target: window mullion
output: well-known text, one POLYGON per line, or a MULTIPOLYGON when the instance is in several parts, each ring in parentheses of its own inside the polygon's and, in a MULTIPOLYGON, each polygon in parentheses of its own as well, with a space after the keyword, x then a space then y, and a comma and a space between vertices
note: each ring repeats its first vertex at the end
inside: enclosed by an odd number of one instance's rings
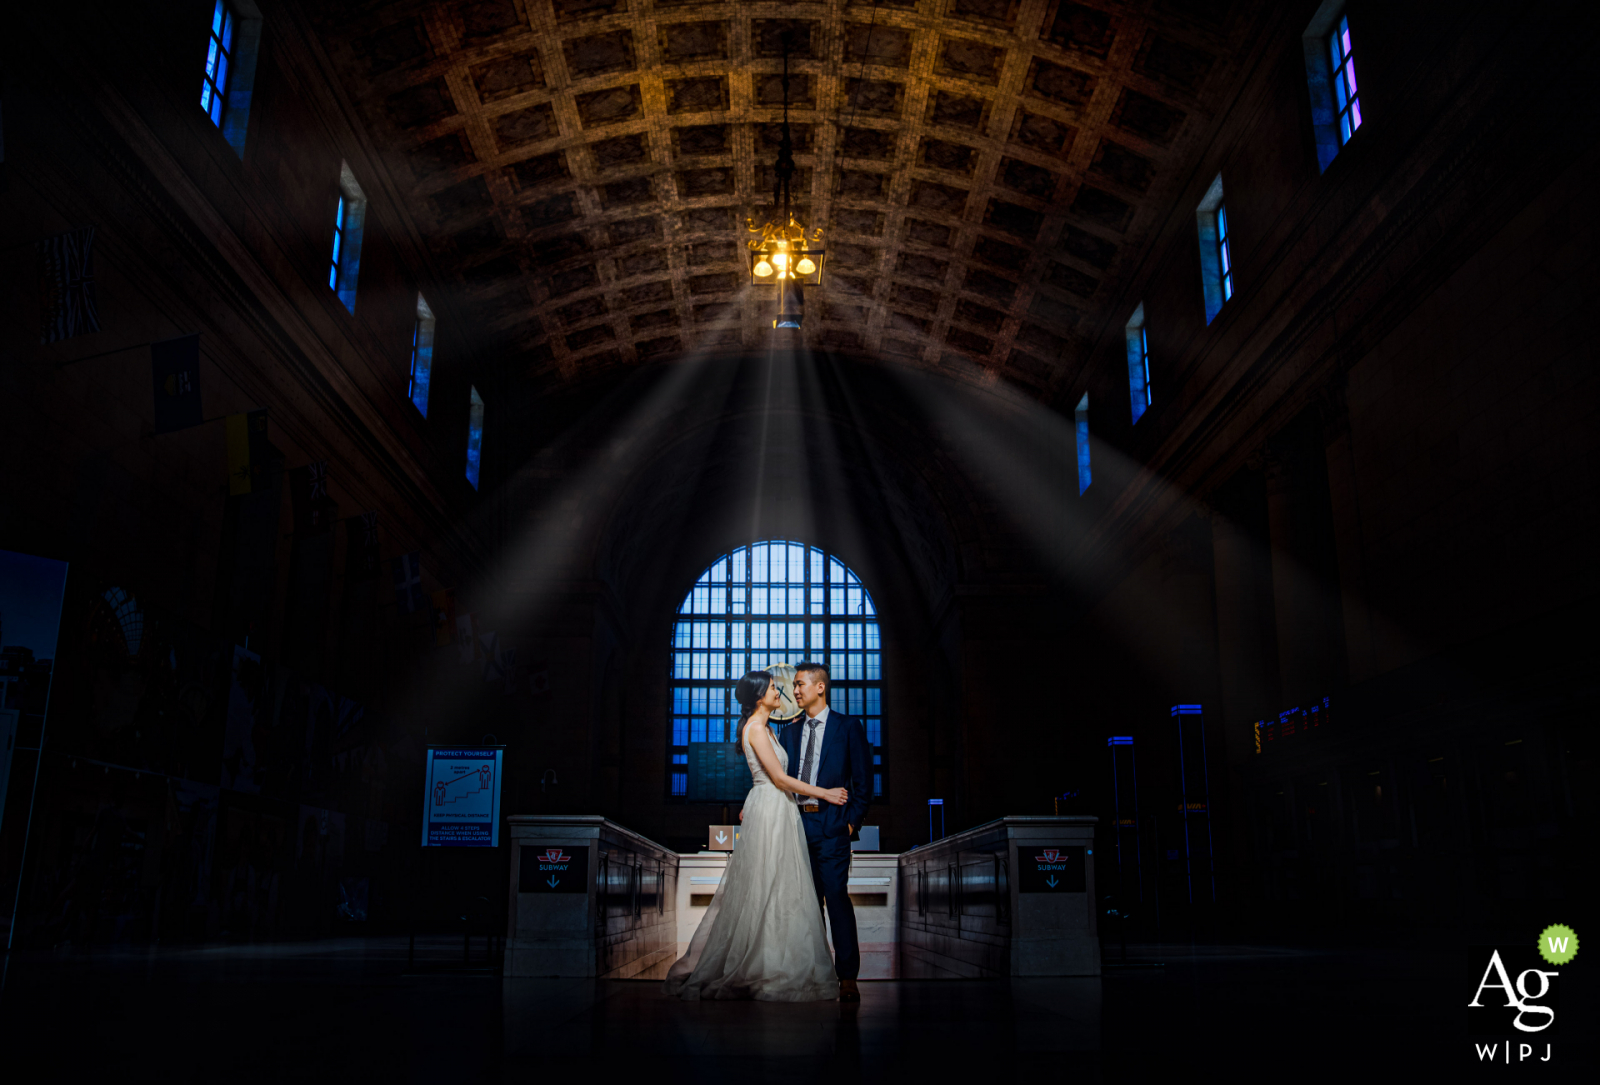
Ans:
POLYGON ((829 664, 835 684, 834 707, 864 717, 871 728, 874 796, 883 796, 885 776, 882 739, 882 647, 875 607, 860 580, 840 562, 837 597, 833 588, 835 557, 818 547, 769 539, 720 556, 692 584, 675 617, 669 663, 671 696, 668 789, 672 798, 687 798, 688 744, 717 739, 719 724, 723 741, 733 740, 731 725, 740 712, 731 692, 741 674, 783 660, 794 663, 810 658, 829 664), (756 592, 763 592, 766 603, 756 614, 756 592), (766 563, 757 570, 756 548, 760 547, 766 563), (696 618, 710 627, 695 635, 696 618), (716 576, 719 565, 728 570, 726 577, 716 576), (718 591, 726 591, 718 607, 718 591), (798 559, 791 548, 800 545, 798 559))

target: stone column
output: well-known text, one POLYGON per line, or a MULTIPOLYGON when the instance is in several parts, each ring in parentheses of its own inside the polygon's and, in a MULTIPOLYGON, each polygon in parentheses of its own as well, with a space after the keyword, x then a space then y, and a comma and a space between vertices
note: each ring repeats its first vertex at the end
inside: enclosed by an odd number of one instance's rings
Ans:
POLYGON ((1211 516, 1217 659, 1226 772, 1213 782, 1213 802, 1223 807, 1213 819, 1218 845, 1218 890, 1223 899, 1250 898, 1253 882, 1245 876, 1252 848, 1245 777, 1254 749, 1253 722, 1277 711, 1277 672, 1271 634, 1273 626, 1269 554, 1260 534, 1260 457, 1240 472, 1232 494, 1218 494, 1225 502, 1211 516))
POLYGON ((1252 724, 1276 708, 1270 693, 1277 683, 1269 670, 1271 654, 1262 636, 1263 614, 1270 601, 1263 599, 1261 568, 1265 558, 1261 547, 1245 527, 1219 512, 1211 517, 1215 587, 1218 664, 1229 764, 1239 764, 1254 748, 1252 724))
POLYGON ((1355 683, 1371 677, 1376 671, 1370 616, 1366 601, 1364 549, 1348 410, 1345 397, 1346 375, 1341 373, 1323 389, 1319 397, 1340 588, 1349 681, 1355 683))
POLYGON ((1301 502, 1310 501, 1308 479, 1313 467, 1304 445, 1291 437, 1280 445, 1269 447, 1266 460, 1266 489, 1271 552, 1273 607, 1277 641, 1279 693, 1283 708, 1325 695, 1329 688, 1330 670, 1323 620, 1329 607, 1320 594, 1328 589, 1319 582, 1308 562, 1318 541, 1306 536, 1311 519, 1301 502))

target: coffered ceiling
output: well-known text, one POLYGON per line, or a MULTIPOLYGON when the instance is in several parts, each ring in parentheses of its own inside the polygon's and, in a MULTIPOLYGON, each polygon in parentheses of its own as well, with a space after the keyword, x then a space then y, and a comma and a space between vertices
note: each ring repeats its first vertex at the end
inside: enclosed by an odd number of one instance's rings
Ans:
POLYGON ((467 309, 509 368, 547 386, 686 351, 761 347, 772 334, 773 288, 748 286, 745 219, 770 208, 781 105, 782 35, 790 34, 797 198, 806 222, 823 227, 828 259, 824 287, 808 291, 804 337, 813 344, 928 368, 1006 378, 1043 397, 1059 391, 1099 328, 1128 314, 1110 312, 1118 277, 1129 274, 1189 172, 1207 121, 1226 100, 1265 6, 1258 0, 797 0, 784 3, 677 0, 406 0, 318 6, 313 18, 347 88, 363 112, 441 266, 459 282, 467 309))

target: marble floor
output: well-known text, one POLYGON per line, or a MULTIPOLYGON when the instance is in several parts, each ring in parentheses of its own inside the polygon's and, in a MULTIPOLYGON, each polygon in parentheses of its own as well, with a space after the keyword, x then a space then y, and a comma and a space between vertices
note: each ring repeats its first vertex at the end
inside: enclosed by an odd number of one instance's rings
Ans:
MULTIPOLYGON (((1132 967, 1111 968, 1103 978, 1008 981, 893 981, 862 984, 862 1004, 680 1003, 664 999, 657 983, 503 980, 491 971, 460 971, 460 941, 424 944, 417 964, 409 964, 405 939, 353 939, 329 942, 12 956, 0 994, 0 1041, 10 1062, 33 1060, 49 1079, 139 1081, 533 1082, 559 1075, 604 1081, 633 1077, 654 1083, 788 1080, 815 1085, 838 1081, 1161 1081, 1394 1080, 1473 1071, 1462 1016, 1460 952, 1395 949, 1303 949, 1267 946, 1131 946, 1132 967)), ((1580 1036, 1593 1030, 1593 1000, 1577 997, 1566 1010, 1576 1010, 1558 1063, 1527 1069, 1546 1081, 1587 1079, 1593 1068, 1580 1036)))

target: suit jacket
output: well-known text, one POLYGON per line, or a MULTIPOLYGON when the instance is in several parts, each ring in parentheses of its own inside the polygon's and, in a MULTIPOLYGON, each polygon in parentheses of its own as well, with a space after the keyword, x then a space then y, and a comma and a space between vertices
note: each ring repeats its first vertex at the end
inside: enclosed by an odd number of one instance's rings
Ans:
MULTIPOLYGON (((870 802, 872 774, 871 751, 864 728, 860 720, 830 708, 815 784, 822 788, 845 787, 851 796, 844 806, 822 803, 823 836, 848 836, 847 825, 859 830, 870 802)), ((782 740, 789 759, 789 774, 799 779, 805 718, 803 715, 785 726, 782 740)))

